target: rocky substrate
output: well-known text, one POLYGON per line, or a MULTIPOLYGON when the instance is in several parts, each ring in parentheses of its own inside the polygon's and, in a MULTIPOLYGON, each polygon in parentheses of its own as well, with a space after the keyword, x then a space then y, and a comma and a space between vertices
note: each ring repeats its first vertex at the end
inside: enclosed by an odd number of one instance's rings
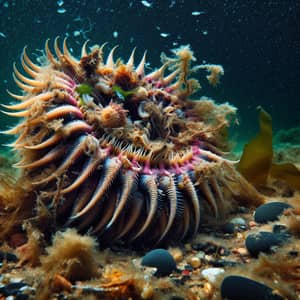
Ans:
POLYGON ((89 236, 81 236, 72 229, 62 233, 57 233, 51 246, 47 246, 41 234, 32 228, 27 229, 24 233, 15 233, 1 246, 0 259, 1 272, 0 279, 0 299, 122 299, 221 299, 238 300, 267 299, 271 300, 290 299, 300 299, 300 245, 299 241, 300 231, 299 195, 295 193, 292 197, 286 198, 269 199, 267 203, 253 210, 241 207, 220 225, 202 227, 202 232, 191 242, 178 246, 165 249, 155 249, 148 251, 135 251, 116 246, 100 250, 95 241, 89 236))

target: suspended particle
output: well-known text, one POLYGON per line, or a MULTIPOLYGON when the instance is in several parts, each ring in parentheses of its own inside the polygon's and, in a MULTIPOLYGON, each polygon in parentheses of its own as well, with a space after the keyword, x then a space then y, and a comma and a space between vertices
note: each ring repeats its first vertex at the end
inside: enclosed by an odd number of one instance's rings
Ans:
POLYGON ((164 32, 160 33, 160 36, 164 38, 168 37, 169 35, 170 37, 170 33, 162 33, 164 32))
POLYGON ((203 11, 193 11, 192 14, 194 16, 198 16, 206 13, 203 11))
POLYGON ((149 8, 152 7, 152 3, 149 2, 145 0, 141 1, 141 2, 144 6, 149 8))
POLYGON ((57 11, 58 12, 56 13, 63 14, 67 11, 66 10, 65 8, 58 8, 57 11))

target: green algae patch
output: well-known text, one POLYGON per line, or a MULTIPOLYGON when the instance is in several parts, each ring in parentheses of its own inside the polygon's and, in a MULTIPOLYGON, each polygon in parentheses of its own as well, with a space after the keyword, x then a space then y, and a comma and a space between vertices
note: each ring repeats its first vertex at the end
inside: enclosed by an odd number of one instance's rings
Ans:
POLYGON ((271 168, 273 155, 272 142, 272 119, 270 115, 260 107, 258 107, 259 117, 259 127, 260 129, 257 135, 248 143, 244 147, 243 153, 240 161, 237 166, 238 171, 249 181, 256 186, 263 185, 267 183, 268 176, 271 168))
POLYGON ((127 97, 133 94, 137 91, 137 88, 135 88, 131 90, 127 91, 123 90, 120 86, 116 85, 114 85, 113 84, 112 89, 117 95, 120 99, 125 100, 126 98, 127 97))
POLYGON ((274 178, 283 180, 287 182, 289 186, 295 189, 300 190, 300 171, 294 164, 290 163, 284 163, 282 164, 272 164, 270 171, 270 175, 274 178))
POLYGON ((85 83, 81 83, 83 84, 79 84, 75 89, 77 93, 78 92, 81 97, 83 94, 87 94, 90 95, 93 91, 92 87, 89 85, 85 83))

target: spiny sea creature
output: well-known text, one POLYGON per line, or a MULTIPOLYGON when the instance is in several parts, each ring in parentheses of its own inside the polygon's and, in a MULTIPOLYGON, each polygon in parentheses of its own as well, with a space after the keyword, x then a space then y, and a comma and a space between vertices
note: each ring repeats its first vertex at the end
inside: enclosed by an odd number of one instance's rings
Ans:
POLYGON ((23 170, 22 177, 30 181, 30 187, 46 205, 54 211, 57 222, 60 226, 75 226, 82 232, 89 231, 105 244, 119 240, 129 244, 153 245, 173 241, 177 242, 195 235, 203 219, 209 216, 218 218, 239 199, 260 203, 262 198, 256 191, 234 168, 234 163, 224 158, 222 150, 226 148, 226 131, 231 117, 235 112, 235 108, 227 104, 218 105, 209 99, 191 100, 190 96, 200 88, 198 81, 189 76, 202 68, 209 72, 207 78, 213 85, 217 84, 224 71, 221 66, 213 65, 190 66, 195 59, 189 45, 172 50, 173 57, 162 56, 162 67, 146 74, 145 68, 146 58, 145 53, 138 65, 134 67, 134 50, 126 64, 120 59, 114 62, 114 47, 104 62, 103 47, 95 46, 88 51, 86 42, 82 48, 80 59, 75 58, 69 51, 65 39, 61 51, 58 38, 54 42, 55 55, 49 48, 48 40, 45 45, 46 64, 38 65, 29 58, 24 47, 20 63, 29 77, 24 76, 14 65, 14 80, 23 93, 19 95, 8 93, 20 103, 3 106, 17 112, 4 112, 10 116, 23 118, 20 124, 4 132, 18 137, 10 146, 19 153, 21 160, 15 166, 23 170))

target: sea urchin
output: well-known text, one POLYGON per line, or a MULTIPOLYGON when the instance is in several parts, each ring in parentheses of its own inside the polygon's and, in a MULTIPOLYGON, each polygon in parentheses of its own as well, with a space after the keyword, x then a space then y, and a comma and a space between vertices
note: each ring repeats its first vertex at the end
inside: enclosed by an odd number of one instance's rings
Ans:
POLYGON ((22 67, 30 78, 26 77, 14 67, 14 78, 23 95, 9 94, 21 103, 4 107, 18 112, 5 112, 10 116, 21 117, 23 121, 5 133, 18 136, 12 147, 20 154, 21 160, 15 166, 23 170, 22 177, 30 181, 30 187, 47 206, 55 210, 55 217, 59 226, 76 226, 81 232, 89 231, 101 241, 110 243, 119 240, 129 243, 140 243, 149 245, 185 239, 196 234, 203 216, 213 216, 218 218, 235 199, 261 199, 256 191, 234 168, 233 163, 223 158, 222 148, 226 145, 225 132, 229 122, 228 117, 236 110, 227 104, 217 105, 210 99, 191 100, 189 96, 201 87, 198 81, 189 76, 199 69, 206 69, 209 74, 206 78, 215 86, 223 72, 221 65, 200 65, 192 67, 191 62, 195 60, 193 53, 187 45, 174 50, 172 58, 162 55, 162 67, 145 75, 145 54, 138 65, 134 67, 134 50, 126 64, 119 59, 115 63, 113 56, 115 48, 111 50, 104 63, 102 47, 94 46, 88 54, 86 42, 83 46, 80 59, 73 58, 64 39, 62 51, 56 38, 54 45, 55 55, 49 50, 48 41, 45 46, 46 64, 38 65, 32 62, 24 49, 21 59, 22 67))

